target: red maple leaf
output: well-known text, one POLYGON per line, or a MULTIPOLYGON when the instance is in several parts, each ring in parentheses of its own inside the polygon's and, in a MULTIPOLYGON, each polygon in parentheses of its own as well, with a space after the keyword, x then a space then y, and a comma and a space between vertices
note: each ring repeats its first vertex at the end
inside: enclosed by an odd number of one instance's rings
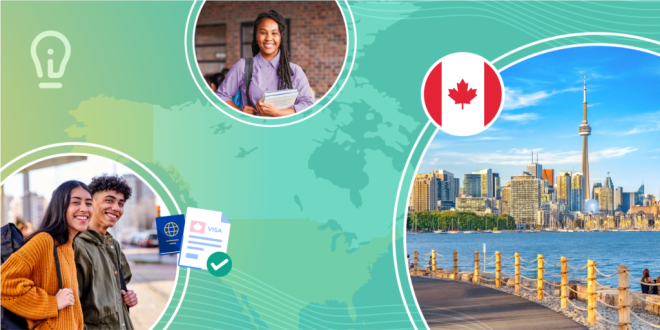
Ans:
POLYGON ((465 83, 463 78, 460 83, 457 83, 457 89, 450 89, 448 96, 454 100, 456 105, 460 103, 462 107, 461 109, 464 109, 464 104, 470 104, 470 101, 477 96, 476 89, 472 89, 468 90, 468 83, 465 83))

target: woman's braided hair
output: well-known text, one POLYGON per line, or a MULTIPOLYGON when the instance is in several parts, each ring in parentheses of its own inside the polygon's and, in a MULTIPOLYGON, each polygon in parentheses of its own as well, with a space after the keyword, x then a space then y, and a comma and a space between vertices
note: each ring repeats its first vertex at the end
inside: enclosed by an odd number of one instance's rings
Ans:
POLYGON ((280 56, 279 65, 277 72, 279 79, 278 86, 278 90, 287 89, 291 89, 293 85, 291 77, 293 72, 290 66, 287 38, 288 33, 285 18, 273 10, 269 11, 264 13, 260 13, 255 21, 253 33, 252 50, 253 56, 256 56, 260 51, 256 36, 259 24, 265 19, 272 19, 278 24, 281 40, 279 48, 280 56))

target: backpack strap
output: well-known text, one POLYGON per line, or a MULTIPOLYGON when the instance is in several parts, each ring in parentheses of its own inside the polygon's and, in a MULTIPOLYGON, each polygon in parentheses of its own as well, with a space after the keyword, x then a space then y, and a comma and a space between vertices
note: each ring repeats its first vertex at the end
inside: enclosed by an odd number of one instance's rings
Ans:
POLYGON ((244 82, 244 83, 246 87, 246 93, 247 105, 254 107, 254 105, 251 100, 249 92, 250 88, 250 84, 252 79, 253 67, 253 58, 245 58, 244 82))
MULTIPOLYGON (((118 272, 120 280, 120 288, 126 292, 128 292, 128 291, 123 274, 121 267, 119 256, 119 249, 115 249, 117 262, 118 272)), ((126 305, 127 309, 131 309, 127 306, 126 305)))
POLYGON ((63 287, 61 271, 59 259, 57 251, 57 245, 54 238, 53 239, 54 243, 54 247, 53 251, 55 260, 57 274, 59 286, 60 289, 63 289, 63 287))

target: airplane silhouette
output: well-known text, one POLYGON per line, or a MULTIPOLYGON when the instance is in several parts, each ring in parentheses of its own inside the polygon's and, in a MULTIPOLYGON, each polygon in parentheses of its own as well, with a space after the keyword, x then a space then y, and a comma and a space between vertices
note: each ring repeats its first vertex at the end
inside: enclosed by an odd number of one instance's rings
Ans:
POLYGON ((235 157, 238 158, 243 158, 257 149, 259 148, 257 146, 249 151, 247 151, 243 148, 238 148, 240 149, 240 153, 235 157))
POLYGON ((212 133, 215 134, 221 135, 223 134, 229 129, 233 126, 231 125, 225 125, 227 124, 223 122, 217 125, 209 127, 211 128, 215 128, 215 131, 212 133))

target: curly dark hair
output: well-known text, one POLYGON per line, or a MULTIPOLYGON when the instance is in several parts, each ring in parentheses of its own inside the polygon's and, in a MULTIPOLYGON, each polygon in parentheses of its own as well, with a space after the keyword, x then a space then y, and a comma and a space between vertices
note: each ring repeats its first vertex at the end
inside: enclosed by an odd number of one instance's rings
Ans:
POLYGON ((123 178, 117 175, 111 176, 107 174, 103 174, 100 176, 94 177, 88 187, 91 189, 92 196, 98 192, 110 190, 115 191, 124 195, 124 200, 126 201, 130 198, 132 191, 131 187, 127 183, 123 178))

